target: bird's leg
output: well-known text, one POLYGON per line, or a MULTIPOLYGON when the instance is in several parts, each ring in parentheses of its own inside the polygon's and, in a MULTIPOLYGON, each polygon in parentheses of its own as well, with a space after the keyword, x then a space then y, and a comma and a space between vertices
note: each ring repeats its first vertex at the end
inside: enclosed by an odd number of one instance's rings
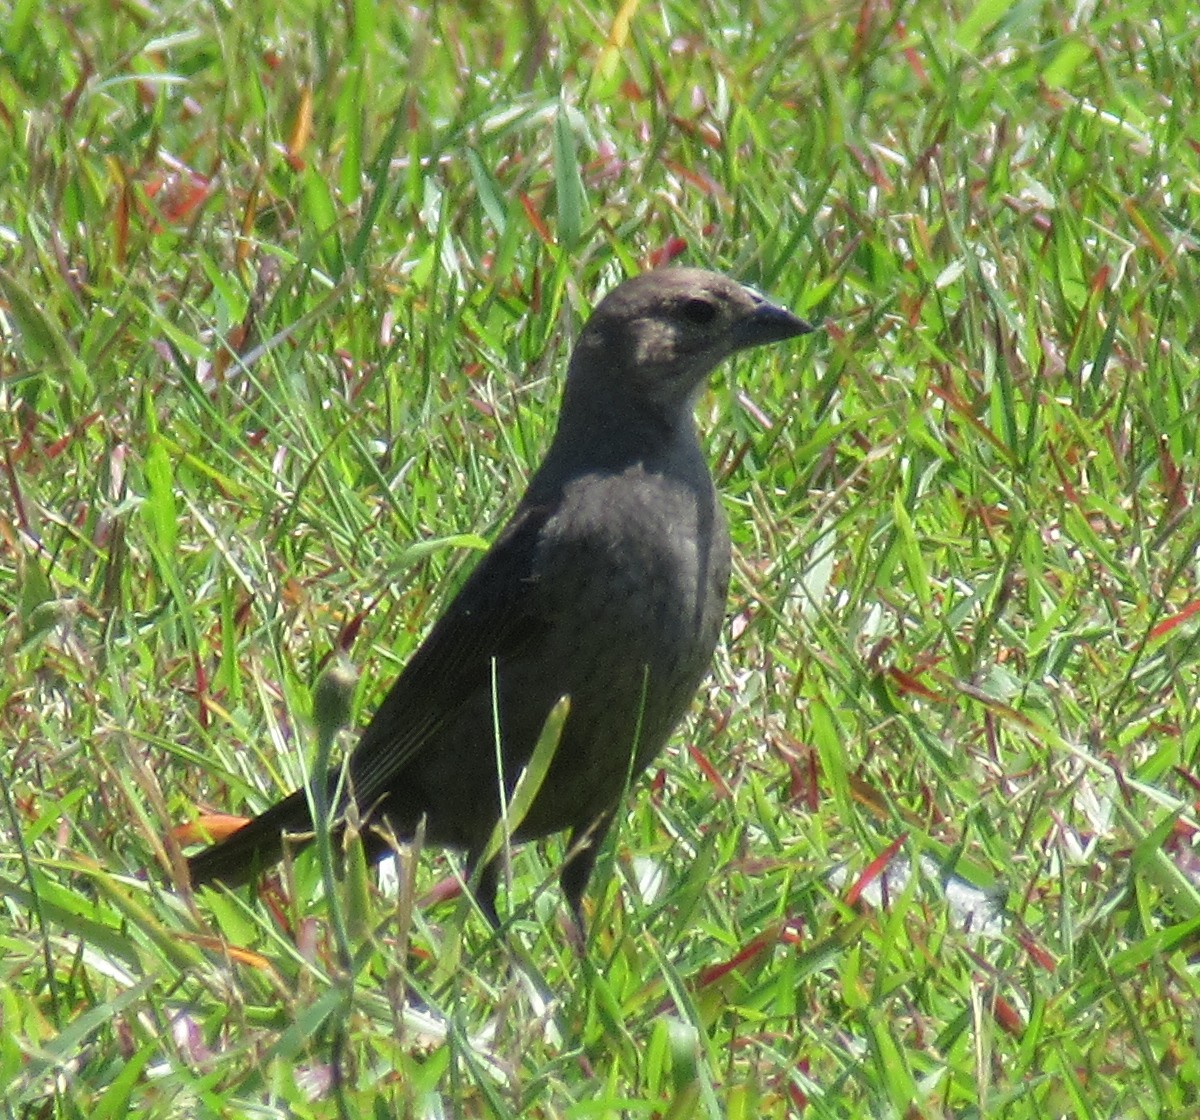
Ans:
POLYGON ((473 891, 477 903, 493 929, 500 930, 501 922, 496 905, 496 898, 498 890, 498 874, 497 861, 493 860, 485 865, 479 867, 477 857, 472 857, 468 864, 472 869, 472 879, 476 880, 473 891))
POLYGON ((580 946, 586 941, 586 929, 582 908, 582 899, 595 865, 601 845, 612 823, 613 813, 609 812, 602 815, 585 828, 576 827, 572 830, 567 847, 566 859, 560 875, 560 885, 573 917, 580 946))

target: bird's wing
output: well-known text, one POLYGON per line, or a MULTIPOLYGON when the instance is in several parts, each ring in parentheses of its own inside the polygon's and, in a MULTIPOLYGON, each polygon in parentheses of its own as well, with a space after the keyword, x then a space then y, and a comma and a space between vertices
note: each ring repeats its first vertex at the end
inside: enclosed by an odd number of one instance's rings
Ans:
POLYGON ((520 508, 482 559, 398 677, 354 749, 351 764, 355 801, 362 807, 370 806, 421 751, 435 739, 463 702, 492 688, 493 663, 498 673, 537 644, 552 623, 545 596, 537 594, 537 555, 542 532, 554 509, 547 505, 520 508))

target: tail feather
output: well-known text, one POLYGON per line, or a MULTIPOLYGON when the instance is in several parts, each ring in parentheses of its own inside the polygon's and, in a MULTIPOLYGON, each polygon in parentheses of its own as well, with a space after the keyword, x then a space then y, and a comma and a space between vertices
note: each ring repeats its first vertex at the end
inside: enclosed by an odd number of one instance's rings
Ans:
POLYGON ((239 887, 251 881, 265 868, 283 859, 283 833, 304 833, 312 830, 313 824, 306 790, 299 789, 224 839, 187 860, 193 887, 218 883, 230 887, 239 887))

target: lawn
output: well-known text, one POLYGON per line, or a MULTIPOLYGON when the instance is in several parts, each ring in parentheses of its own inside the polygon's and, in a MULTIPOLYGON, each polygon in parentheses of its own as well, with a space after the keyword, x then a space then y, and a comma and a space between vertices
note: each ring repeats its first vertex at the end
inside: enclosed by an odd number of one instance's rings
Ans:
POLYGON ((0 1109, 9 1117, 1187 1117, 1200 1113, 1200 330, 1200 15, 1185 5, 698 2, 408 6, 114 1, 71 6, 0 0, 0 733, 0 1109), (566 354, 589 310, 622 276, 670 262, 713 267, 752 283, 823 329, 723 367, 697 412, 736 546, 729 616, 713 672, 668 750, 630 794, 589 893, 587 944, 574 947, 556 879, 561 839, 514 852, 496 935, 457 887, 454 855, 412 851, 380 881, 354 861, 331 896, 307 854, 255 891, 188 893, 175 829, 214 811, 252 815, 303 781, 317 750, 312 694, 340 653, 360 671, 352 722, 362 724, 514 503, 552 432, 566 354))

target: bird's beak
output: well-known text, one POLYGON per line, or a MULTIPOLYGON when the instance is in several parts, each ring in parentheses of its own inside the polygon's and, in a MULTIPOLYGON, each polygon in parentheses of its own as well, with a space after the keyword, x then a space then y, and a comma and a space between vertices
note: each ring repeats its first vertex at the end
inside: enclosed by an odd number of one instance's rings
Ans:
POLYGON ((781 341, 815 331, 814 326, 785 309, 755 294, 756 306, 733 327, 735 346, 738 350, 781 341))

